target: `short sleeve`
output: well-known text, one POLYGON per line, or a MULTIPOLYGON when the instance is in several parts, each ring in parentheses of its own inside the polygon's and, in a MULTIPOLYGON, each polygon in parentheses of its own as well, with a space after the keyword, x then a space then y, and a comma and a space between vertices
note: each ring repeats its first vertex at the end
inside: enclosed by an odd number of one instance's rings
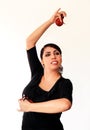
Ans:
POLYGON ((72 96, 73 90, 73 86, 72 82, 68 79, 63 79, 60 83, 59 87, 59 91, 58 91, 60 98, 66 98, 71 101, 71 104, 73 99, 72 96))
POLYGON ((37 73, 43 72, 43 68, 38 58, 37 54, 36 47, 34 47, 28 50, 27 51, 27 55, 29 64, 31 71, 31 75, 32 77, 37 73))

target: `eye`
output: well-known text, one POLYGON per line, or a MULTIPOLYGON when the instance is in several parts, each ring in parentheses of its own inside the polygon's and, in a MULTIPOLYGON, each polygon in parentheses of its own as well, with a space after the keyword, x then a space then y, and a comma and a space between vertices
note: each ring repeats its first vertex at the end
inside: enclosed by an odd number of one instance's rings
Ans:
POLYGON ((60 55, 60 53, 59 52, 55 52, 55 55, 60 55))
POLYGON ((48 54, 45 54, 45 58, 46 57, 50 56, 50 53, 46 53, 48 54))

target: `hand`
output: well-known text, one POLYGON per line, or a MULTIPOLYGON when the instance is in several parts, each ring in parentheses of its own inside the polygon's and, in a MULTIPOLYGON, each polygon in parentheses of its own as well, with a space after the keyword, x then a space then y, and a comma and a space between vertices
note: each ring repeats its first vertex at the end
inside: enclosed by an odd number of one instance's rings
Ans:
POLYGON ((20 109, 18 109, 18 111, 23 112, 29 112, 30 110, 31 101, 30 103, 29 101, 25 99, 26 100, 20 99, 19 99, 18 103, 19 101, 19 105, 20 109))
POLYGON ((60 11, 60 7, 52 16, 50 19, 51 24, 52 23, 55 23, 55 21, 58 17, 62 23, 62 16, 60 15, 63 15, 63 17, 66 17, 67 15, 65 11, 60 11))

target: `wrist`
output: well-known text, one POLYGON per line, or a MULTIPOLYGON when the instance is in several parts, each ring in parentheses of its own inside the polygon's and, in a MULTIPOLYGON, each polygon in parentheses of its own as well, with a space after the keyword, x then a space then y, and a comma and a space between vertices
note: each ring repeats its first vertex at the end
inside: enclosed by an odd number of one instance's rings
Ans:
POLYGON ((51 25, 55 23, 50 19, 48 21, 50 24, 51 25))

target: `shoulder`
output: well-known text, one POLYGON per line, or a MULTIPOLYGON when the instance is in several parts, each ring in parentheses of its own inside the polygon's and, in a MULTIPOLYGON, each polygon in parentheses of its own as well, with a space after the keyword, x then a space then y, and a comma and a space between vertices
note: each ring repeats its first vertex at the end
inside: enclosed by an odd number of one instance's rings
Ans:
POLYGON ((69 78, 66 78, 62 76, 63 77, 61 77, 63 82, 73 83, 72 82, 69 78))
POLYGON ((61 81, 60 79, 59 84, 60 84, 65 87, 69 87, 72 88, 73 87, 73 83, 72 82, 69 78, 61 77, 61 81))
POLYGON ((66 98, 70 100, 72 103, 72 97, 73 89, 73 85, 70 79, 62 77, 61 80, 61 82, 59 82, 59 92, 60 90, 59 94, 60 92, 60 97, 62 98, 66 98))

